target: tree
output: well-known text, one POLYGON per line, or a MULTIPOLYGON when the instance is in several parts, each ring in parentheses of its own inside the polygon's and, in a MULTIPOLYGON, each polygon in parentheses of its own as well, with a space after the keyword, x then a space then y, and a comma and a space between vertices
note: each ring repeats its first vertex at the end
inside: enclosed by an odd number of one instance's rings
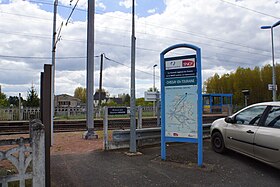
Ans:
POLYGON ((145 99, 143 98, 137 98, 136 101, 136 106, 153 106, 153 102, 145 101, 145 99))
MULTIPOLYGON (((8 100, 9 104, 14 106, 18 106, 19 104, 19 97, 17 96, 10 96, 8 100)), ((22 105, 25 105, 26 101, 21 97, 21 101, 22 105)))
POLYGON ((39 107, 40 103, 40 100, 38 96, 37 92, 34 87, 32 84, 31 89, 28 90, 27 95, 27 100, 25 104, 28 107, 39 107))
POLYGON ((82 103, 86 103, 86 88, 81 87, 77 87, 74 92, 74 97, 80 99, 82 103))
POLYGON ((124 99, 123 97, 123 101, 124 105, 129 106, 130 104, 130 95, 129 94, 125 94, 124 99))
MULTIPOLYGON (((214 74, 214 76, 207 79, 204 84, 206 87, 208 93, 233 93, 233 103, 239 105, 244 105, 244 96, 242 90, 246 89, 250 90, 249 101, 248 99, 249 104, 260 102, 268 101, 272 101, 272 91, 268 89, 268 84, 272 84, 272 69, 271 65, 266 65, 261 68, 256 66, 254 69, 238 67, 235 72, 229 74, 225 74, 220 76, 218 74, 214 74)), ((280 65, 276 65, 276 72, 280 72, 280 65)), ((278 75, 276 82, 280 80, 278 75)))
POLYGON ((10 96, 8 100, 10 105, 17 106, 18 106, 19 102, 19 100, 17 96, 10 96))
POLYGON ((130 104, 130 95, 125 93, 121 93, 123 94, 118 94, 118 98, 122 98, 122 101, 125 106, 129 106, 130 104))
POLYGON ((117 106, 118 105, 115 101, 111 100, 113 101, 108 102, 105 104, 103 105, 106 106, 117 106))
POLYGON ((5 94, 4 93, 0 93, 0 107, 8 107, 9 105, 9 103, 5 94))
MULTIPOLYGON (((86 103, 86 95, 87 89, 82 87, 77 87, 74 92, 74 97, 79 99, 83 102, 81 103, 86 103)), ((101 92, 106 94, 107 99, 108 98, 110 94, 109 93, 109 92, 104 89, 102 89, 101 92)), ((99 90, 100 89, 96 89, 95 91, 95 95, 96 93, 98 96, 99 90)))

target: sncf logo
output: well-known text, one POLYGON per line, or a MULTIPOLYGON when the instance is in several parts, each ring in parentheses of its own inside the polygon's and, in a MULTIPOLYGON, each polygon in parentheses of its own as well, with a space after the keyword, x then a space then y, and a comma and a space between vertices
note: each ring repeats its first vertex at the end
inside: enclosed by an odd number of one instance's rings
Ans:
POLYGON ((171 61, 170 64, 171 66, 175 66, 176 62, 175 61, 171 61))
POLYGON ((182 66, 185 67, 194 67, 195 63, 193 60, 183 60, 182 62, 182 66))

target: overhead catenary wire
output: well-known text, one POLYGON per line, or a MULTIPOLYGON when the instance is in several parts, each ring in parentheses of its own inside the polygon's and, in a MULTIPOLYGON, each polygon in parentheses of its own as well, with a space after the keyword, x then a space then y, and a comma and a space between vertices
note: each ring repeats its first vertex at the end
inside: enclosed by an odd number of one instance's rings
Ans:
MULTIPOLYGON (((240 51, 240 52, 252 54, 257 55, 270 57, 270 52, 271 51, 262 50, 262 52, 269 53, 269 54, 262 54, 258 52, 255 52, 237 48, 231 48, 208 43, 197 41, 193 41, 194 43, 201 44, 208 46, 224 49, 235 51, 240 51)), ((39 35, 35 33, 28 34, 24 33, 9 32, 1 31, 0 32, 1 33, 2 33, 10 35, 15 35, 32 37, 39 38, 49 39, 51 36, 48 37, 44 35, 39 35)), ((162 37, 165 41, 166 39, 173 40, 182 40, 181 38, 171 37, 163 35, 160 35, 162 37)), ((67 38, 63 38, 64 41, 81 42, 86 42, 85 40, 73 39, 67 38)), ((159 35, 155 35, 156 34, 138 32, 136 33, 140 34, 144 34, 158 37, 159 35)), ((153 39, 144 39, 140 37, 138 37, 138 40, 146 40, 153 41, 157 41, 159 40, 153 39)), ((116 29, 115 28, 101 27, 97 26, 97 28, 104 28, 112 30, 116 29)), ((127 32, 129 32, 125 30, 123 30, 121 31, 127 32)), ((256 50, 258 49, 254 49, 252 50, 256 50)), ((120 30, 119 28, 118 30, 120 30)))
MULTIPOLYGON (((176 32, 180 32, 186 34, 201 38, 203 38, 211 40, 225 43, 238 46, 247 48, 255 50, 263 51, 262 49, 254 48, 243 44, 232 42, 233 41, 228 41, 216 38, 210 37, 209 36, 197 33, 189 32, 176 29, 163 27, 163 26, 150 23, 146 22, 144 23, 147 25, 148 25, 160 28, 171 30, 176 32)), ((119 17, 114 16, 110 16, 112 17, 120 19, 124 19, 119 17)), ((61 7, 66 7, 68 6, 61 5, 63 6, 61 7)), ((84 10, 85 12, 88 10, 81 9, 84 10)), ((127 19, 125 19, 129 21, 131 20, 127 19)), ((33 1, 31 2, 35 2, 37 1, 33 1)), ((68 7, 68 8, 72 8, 70 7, 68 7)), ((77 7, 76 9, 78 10, 77 7)), ((109 15, 104 15, 107 16, 109 15)))
POLYGON ((274 16, 270 14, 269 14, 256 10, 240 5, 239 5, 235 3, 230 2, 225 0, 218 0, 224 3, 226 3, 233 6, 244 9, 245 10, 256 13, 262 15, 277 19, 280 19, 280 17, 274 16))
MULTIPOLYGON (((229 48, 215 45, 202 42, 199 42, 195 41, 195 43, 199 43, 204 45, 211 46, 223 49, 235 51, 240 51, 240 52, 252 54, 257 55, 270 57, 270 55, 263 54, 255 52, 238 49, 229 48)), ((231 57, 240 59, 245 60, 243 59, 253 60, 252 58, 248 57, 242 57, 230 55, 231 54, 216 53, 216 55, 230 56, 231 57)), ((127 47, 129 46, 119 45, 121 44, 106 43, 98 41, 95 43, 101 45, 116 46, 123 47, 127 47)), ((86 40, 69 39, 65 39, 64 37, 64 41, 82 42, 83 44, 85 41, 86 40)), ((39 37, 38 35, 34 36, 26 34, 18 33, 6 33, 9 34, 20 35, 34 37, 38 38, 39 37)), ((159 52, 161 52, 157 50, 147 49, 139 47, 137 49, 149 51, 159 52)), ((43 36, 39 38, 49 39, 49 37, 43 37, 43 36)), ((154 41, 156 41, 151 39, 146 39, 144 40, 154 41)), ((169 38, 172 39, 179 40, 179 38, 169 38)), ((143 38, 139 37, 137 38, 140 40, 143 38)), ((1 34, 1 30, 0 32, 1 34)), ((266 52, 265 50, 264 52, 266 52)))
MULTIPOLYGON (((0 57, 5 58, 23 59, 37 59, 48 60, 52 58, 50 57, 34 56, 25 56, 9 55, 0 55, 0 57)), ((65 58, 65 60, 72 59, 83 59, 87 58, 83 56, 78 57, 80 56, 70 56, 66 57, 56 57, 56 59, 64 60, 65 58)), ((100 57, 100 55, 96 55, 98 56, 93 56, 96 57, 100 57)))
POLYGON ((80 0, 77 0, 74 6, 71 11, 70 15, 69 15, 65 25, 67 26, 68 23, 77 5, 79 1, 80 0))
MULTIPOLYGON (((280 17, 275 16, 267 13, 265 13, 261 11, 250 8, 245 6, 239 5, 235 3, 230 2, 225 0, 218 0, 229 5, 237 7, 253 13, 259 14, 265 16, 277 19, 280 19, 280 17)), ((38 3, 52 6, 54 4, 43 1, 27 0, 30 2, 34 3, 38 3)), ((66 8, 70 9, 71 7, 60 4, 58 6, 65 8, 66 8)), ((76 9, 80 11, 87 12, 87 10, 86 9, 76 8, 76 9)), ((101 12, 105 13, 105 11, 98 11, 101 12)), ((123 17, 122 19, 124 19, 123 17)))
MULTIPOLYGON (((160 25, 152 24, 146 22, 145 24, 151 26, 159 28, 166 29, 172 31, 181 33, 196 37, 204 39, 206 39, 210 40, 224 43, 237 46, 246 48, 254 50, 263 51, 264 51, 264 50, 257 48, 252 47, 241 43, 237 43, 230 41, 223 40, 218 38, 214 38, 209 36, 197 33, 190 32, 176 29, 171 28, 167 28, 160 25)), ((29 16, 27 17, 31 17, 33 16, 29 16)), ((130 32, 128 31, 127 31, 125 32, 130 32)), ((269 52, 267 51, 266 51, 264 52, 269 52)), ((21 16, 23 16, 22 14, 21 16)), ((148 34, 147 32, 146 34, 148 34)))
MULTIPOLYGON (((128 68, 131 68, 131 66, 124 64, 115 60, 109 58, 104 55, 104 57, 105 59, 118 64, 124 66, 128 68)), ((142 70, 136 68, 137 71, 150 75, 154 75, 153 74, 142 70)), ((159 77, 158 75, 157 77, 159 77)))
MULTIPOLYGON (((30 56, 25 56, 7 55, 1 55, 0 53, 0 57, 7 58, 25 59, 35 59, 46 60, 51 59, 50 57, 46 57, 30 56)), ((130 48, 130 46, 128 45, 115 44, 104 42, 97 42, 95 43, 99 45, 114 46, 126 48, 130 48)), ((205 56, 205 55, 201 58, 206 59, 208 59, 218 61, 226 62, 235 64, 238 62, 236 61, 226 60, 222 59, 220 60, 214 57, 205 56)), ((158 50, 149 48, 137 47, 135 48, 138 50, 142 50, 155 53, 159 53, 162 51, 158 50)), ((81 58, 79 59, 84 59, 87 57, 82 57, 82 56, 80 57, 57 57, 58 60, 70 59, 72 58, 76 59, 81 58)), ((243 62, 241 63, 251 65, 250 63, 243 62)), ((181 55, 183 54, 176 53, 175 54, 181 55)), ((98 57, 100 56, 96 56, 94 57, 98 57)))
MULTIPOLYGON (((110 45, 123 47, 127 47, 128 46, 113 44, 111 44, 103 42, 97 42, 97 44, 102 45, 110 45)), ((158 50, 155 50, 143 48, 138 47, 137 49, 143 50, 150 51, 158 52, 158 50)), ((268 56, 269 55, 259 54, 261 53, 256 53, 248 51, 242 51, 245 52, 252 53, 258 55, 268 56)), ((270 52, 268 51, 263 50, 259 49, 253 48, 249 48, 247 49, 260 50, 263 52, 270 52)), ((70 41, 79 41, 74 39, 65 39, 63 40, 70 41)), ((235 50, 240 51, 240 49, 233 49, 227 48, 230 50, 235 50)), ((226 49, 225 47, 218 46, 214 46, 217 47, 221 48, 226 49)), ((79 40, 80 41, 80 42, 84 42, 85 41, 79 40)), ((247 48, 249 46, 242 46, 247 48)), ((197 43, 202 43, 203 45, 203 42, 199 42, 197 43)), ((147 33, 151 35, 153 34, 147 33)), ((206 45, 205 42, 204 44, 206 45)), ((234 63, 233 60, 232 62, 234 63)), ((33 2, 35 2, 34 0, 33 2)), ((215 60, 217 60, 216 58, 215 60)))

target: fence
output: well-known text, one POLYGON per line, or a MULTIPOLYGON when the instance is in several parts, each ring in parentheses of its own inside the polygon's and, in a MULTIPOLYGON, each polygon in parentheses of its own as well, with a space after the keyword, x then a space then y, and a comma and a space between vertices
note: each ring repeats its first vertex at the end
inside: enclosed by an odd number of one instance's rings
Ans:
POLYGON ((0 121, 7 121, 24 120, 29 120, 30 118, 30 116, 34 116, 34 118, 39 119, 40 117, 40 108, 37 108, 27 107, 22 109, 21 108, 20 113, 18 108, 0 108, 0 121))
MULTIPOLYGON (((41 118, 40 117, 40 108, 37 108, 27 107, 22 109, 21 108, 20 113, 18 108, 0 108, 0 121, 8 121, 25 120, 30 120, 30 116, 34 116, 37 119, 41 118)), ((55 110, 55 117, 75 118, 85 118, 86 111, 86 107, 56 107, 55 110)), ((152 116, 153 111, 153 107, 151 106, 143 106, 142 109, 144 113, 145 116, 147 114, 145 113, 150 113, 152 116)), ((95 111, 94 116, 98 117, 102 117, 102 112, 99 108, 95 108, 94 113, 95 111)))
MULTIPOLYGON (((0 163, 9 160, 16 169, 18 171, 11 175, 5 174, 4 176, 0 176, 0 183, 1 187, 6 187, 10 186, 13 182, 19 182, 20 187, 24 187, 26 184, 26 180, 32 180, 32 187, 45 187, 45 142, 44 127, 42 123, 38 120, 34 120, 30 123, 31 127, 30 138, 11 139, 5 140, 0 140, 0 147, 7 147, 14 146, 7 150, 0 150, 0 163)), ((1 171, 2 174, 5 171, 1 171)), ((4 170, 2 167, 1 170, 4 170)))

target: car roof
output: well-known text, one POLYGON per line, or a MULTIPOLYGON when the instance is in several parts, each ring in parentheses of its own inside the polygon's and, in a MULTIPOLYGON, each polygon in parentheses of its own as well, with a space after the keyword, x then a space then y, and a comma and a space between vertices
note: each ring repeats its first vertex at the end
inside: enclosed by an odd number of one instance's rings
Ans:
POLYGON ((230 116, 234 116, 243 111, 249 108, 256 106, 279 106, 280 108, 280 101, 274 101, 274 102, 272 101, 270 102, 263 102, 250 105, 244 108, 243 108, 232 115, 230 116))
POLYGON ((280 106, 280 101, 270 101, 272 102, 267 102, 257 103, 250 106, 256 106, 264 105, 268 106, 266 105, 271 106, 280 106))

